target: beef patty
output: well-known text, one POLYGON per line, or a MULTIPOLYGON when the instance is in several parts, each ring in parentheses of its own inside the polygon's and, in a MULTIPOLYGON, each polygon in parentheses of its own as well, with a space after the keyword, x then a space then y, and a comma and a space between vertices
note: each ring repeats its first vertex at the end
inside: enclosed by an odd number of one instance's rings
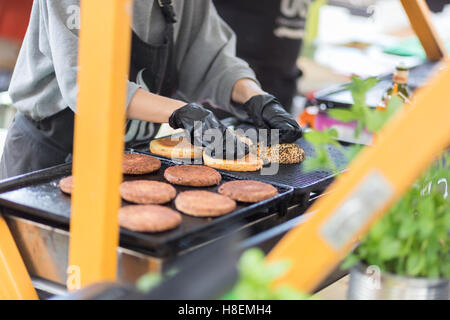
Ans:
POLYGON ((167 207, 156 205, 131 205, 120 208, 119 217, 120 226, 133 231, 142 232, 161 232, 173 229, 180 225, 182 218, 179 213, 167 207))
POLYGON ((178 210, 188 215, 199 217, 218 217, 232 212, 236 207, 236 202, 229 198, 213 192, 205 191, 187 191, 179 194, 175 201, 175 205, 178 210))
POLYGON ((61 179, 59 183, 59 187, 61 190, 63 192, 67 194, 72 194, 73 190, 73 176, 68 176, 68 177, 61 179))
POLYGON ((269 184, 257 181, 247 180, 237 180, 233 181, 227 182, 220 186, 218 190, 219 193, 232 199, 237 201, 253 203, 265 200, 275 196, 279 193, 276 188, 269 184))
POLYGON ((178 166, 173 166, 166 169, 164 173, 164 176, 166 180, 173 184, 186 186, 201 187, 211 186, 219 184, 222 178, 219 172, 214 169, 205 166, 197 165, 182 165, 178 166))
POLYGON ((148 155, 138 154, 125 154, 123 161, 123 173, 131 175, 138 175, 147 174, 158 170, 161 166, 161 161, 154 157, 148 155))
POLYGON ((120 186, 120 193, 123 199, 130 202, 141 204, 163 204, 169 202, 174 199, 176 195, 176 191, 174 187, 168 184, 163 182, 143 180, 137 180, 135 181, 129 181, 123 182, 120 186))

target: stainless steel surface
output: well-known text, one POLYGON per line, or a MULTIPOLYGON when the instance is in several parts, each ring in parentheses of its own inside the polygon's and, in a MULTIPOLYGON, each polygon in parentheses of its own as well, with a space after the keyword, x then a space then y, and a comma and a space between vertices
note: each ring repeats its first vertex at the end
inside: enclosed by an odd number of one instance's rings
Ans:
MULTIPOLYGON (((69 237, 69 232, 31 221, 11 216, 4 216, 6 220, 29 272, 33 276, 65 286, 67 278, 69 237)), ((148 256, 134 251, 119 247, 118 250, 118 281, 125 283, 133 283, 142 275, 149 272, 155 272, 161 270, 163 262, 161 259, 148 256)))
POLYGON ((450 279, 434 279, 420 278, 404 277, 382 272, 380 272, 376 266, 368 266, 359 265, 351 270, 350 275, 350 280, 347 299, 358 300, 450 300, 450 279))

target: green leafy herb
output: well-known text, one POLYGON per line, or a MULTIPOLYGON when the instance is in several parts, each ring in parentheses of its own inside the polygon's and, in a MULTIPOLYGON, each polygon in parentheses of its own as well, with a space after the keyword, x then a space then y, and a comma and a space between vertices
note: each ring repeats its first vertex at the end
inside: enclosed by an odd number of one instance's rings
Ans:
POLYGON ((163 280, 163 276, 157 273, 149 273, 139 278, 136 284, 137 289, 142 292, 145 293, 149 292, 152 289, 159 285, 163 280))
POLYGON ((357 128, 355 131, 355 138, 358 138, 362 132, 363 128, 372 133, 379 132, 391 117, 396 113, 403 103, 400 97, 396 95, 393 96, 389 102, 387 110, 381 111, 371 108, 365 102, 367 93, 377 82, 377 78, 370 78, 363 80, 354 77, 352 83, 347 87, 352 91, 352 95, 355 102, 349 109, 332 109, 327 112, 334 119, 344 122, 350 122, 357 121, 357 128))
POLYGON ((305 133, 305 137, 308 141, 317 146, 318 145, 325 145, 330 144, 335 145, 339 145, 336 140, 338 136, 338 132, 334 129, 327 129, 329 130, 319 131, 312 131, 305 133))
POLYGON ((367 118, 365 119, 365 123, 366 127, 369 132, 375 133, 379 132, 382 128, 398 110, 402 107, 403 103, 402 99, 397 95, 393 95, 389 102, 386 110, 384 111, 369 109, 367 113, 367 118))
MULTIPOLYGON (((402 107, 403 103, 400 97, 394 95, 389 102, 387 110, 381 111, 371 108, 366 103, 366 96, 368 91, 377 84, 378 80, 373 77, 365 79, 360 79, 354 76, 351 83, 347 85, 347 89, 351 91, 354 103, 349 109, 332 109, 328 110, 328 114, 335 119, 344 122, 356 122, 356 128, 353 137, 359 138, 364 129, 372 133, 378 133, 382 128, 397 111, 402 107)), ((304 163, 304 167, 306 171, 311 171, 327 169, 337 174, 341 169, 333 161, 329 153, 329 145, 331 145, 339 147, 349 162, 355 158, 358 153, 362 150, 362 147, 357 145, 343 149, 336 140, 338 132, 334 129, 329 129, 322 132, 313 130, 305 134, 305 139, 311 143, 315 148, 316 154, 306 159, 304 163)))
POLYGON ((354 105, 359 106, 365 106, 366 104, 366 95, 368 91, 372 88, 378 83, 378 79, 374 77, 370 77, 366 79, 361 79, 355 76, 353 77, 352 78, 352 82, 347 85, 347 89, 351 91, 352 97, 353 97, 354 105))
POLYGON ((269 264, 265 262, 264 253, 259 249, 249 249, 243 253, 238 265, 240 276, 237 283, 230 293, 223 298, 229 300, 297 300, 310 299, 311 297, 296 290, 289 286, 282 286, 274 288, 272 286, 273 281, 283 275, 289 268, 289 262, 283 261, 269 264))
MULTIPOLYGON (((450 277, 450 197, 448 197, 448 184, 450 180, 450 155, 446 153, 443 159, 433 164, 429 169, 388 212, 382 219, 375 224, 354 252, 348 255, 341 267, 347 269, 360 262, 370 265, 377 265, 382 270, 401 275, 432 278, 441 277, 450 277)), ((329 110, 329 116, 343 122, 356 122, 355 138, 358 138, 364 129, 372 133, 378 133, 383 127, 403 105, 401 98, 395 95, 391 98, 386 111, 379 111, 368 107, 365 101, 367 93, 378 81, 374 78, 362 80, 355 77, 347 87, 351 91, 354 103, 349 109, 337 109, 329 110)), ((312 132, 305 138, 315 146, 316 155, 305 162, 305 170, 316 170, 322 168, 330 168, 336 171, 336 166, 328 153, 326 144, 332 137, 327 131, 322 135, 312 132)), ((344 149, 345 156, 350 162, 362 150, 362 146, 355 145, 344 149)))
POLYGON ((155 272, 151 272, 146 274, 139 278, 136 284, 137 289, 142 292, 146 293, 150 291, 154 288, 161 284, 165 279, 170 278, 177 274, 179 270, 176 268, 172 268, 168 270, 163 274, 155 272))
POLYGON ((329 129, 322 131, 312 131, 305 133, 304 137, 308 141, 315 146, 315 155, 307 158, 306 159, 303 164, 306 171, 310 171, 327 169, 333 172, 338 172, 340 168, 332 161, 329 152, 329 146, 332 145, 341 148, 340 144, 338 143, 336 139, 338 135, 337 131, 334 129, 329 129))
MULTIPOLYGON (((232 290, 222 299, 229 300, 293 300, 316 299, 308 295, 302 293, 287 285, 283 285, 273 288, 272 283, 286 272, 290 268, 290 263, 286 261, 282 261, 274 263, 266 263, 264 253, 259 249, 249 249, 243 253, 238 263, 239 277, 238 281, 232 290)), ((136 286, 139 291, 146 293, 150 291, 162 283, 165 278, 169 278, 179 271, 173 269, 168 271, 164 276, 158 273, 149 273, 143 276, 137 281, 136 286)))
POLYGON ((440 160, 435 162, 427 171, 388 212, 371 230, 362 240, 358 248, 346 258, 341 267, 347 269, 360 262, 369 265, 377 265, 384 271, 406 276, 435 278, 439 277, 450 278, 450 198, 448 194, 448 184, 450 180, 450 153, 447 152, 440 160))

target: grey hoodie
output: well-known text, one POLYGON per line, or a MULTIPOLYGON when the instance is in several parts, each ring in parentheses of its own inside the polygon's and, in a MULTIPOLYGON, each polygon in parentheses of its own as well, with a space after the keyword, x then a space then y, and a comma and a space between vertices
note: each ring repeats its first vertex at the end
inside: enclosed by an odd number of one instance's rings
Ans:
MULTIPOLYGON (((77 85, 79 16, 80 12, 79 0, 34 0, 29 26, 20 53, 14 72, 9 92, 15 106, 19 111, 37 120, 48 117, 68 107, 76 112, 77 85)), ((242 110, 231 103, 231 92, 236 81, 243 78, 255 79, 255 75, 246 62, 235 57, 235 35, 231 30, 220 18, 210 0, 174 0, 174 6, 178 21, 175 25, 175 59, 179 77, 179 95, 191 102, 209 98, 214 103, 235 114, 244 117, 242 110)), ((156 0, 134 0, 133 29, 141 39, 149 43, 157 44, 163 41, 162 37, 165 26, 165 22, 156 0)), ((128 82, 127 106, 140 86, 132 82, 128 82)))

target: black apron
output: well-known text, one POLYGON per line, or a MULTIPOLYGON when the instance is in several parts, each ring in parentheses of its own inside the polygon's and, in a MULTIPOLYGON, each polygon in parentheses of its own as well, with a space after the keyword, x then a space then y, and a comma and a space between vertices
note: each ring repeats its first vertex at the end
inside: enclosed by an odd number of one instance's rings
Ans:
MULTIPOLYGON (((9 130, 2 158, 0 164, 0 179, 3 179, 65 163, 71 161, 72 157, 73 143, 74 114, 70 107, 54 115, 40 121, 36 121, 20 113, 16 114, 14 121, 9 130)), ((176 20, 171 0, 160 0, 156 1, 161 9, 166 22, 163 44, 149 44, 145 42, 133 31, 132 40, 129 80, 138 83, 145 89, 153 93, 169 97, 173 96, 177 88, 178 80, 173 50, 174 46, 174 24, 176 20)), ((126 146, 131 146, 151 140, 158 132, 160 125, 141 121, 129 120, 126 127, 126 146)))

